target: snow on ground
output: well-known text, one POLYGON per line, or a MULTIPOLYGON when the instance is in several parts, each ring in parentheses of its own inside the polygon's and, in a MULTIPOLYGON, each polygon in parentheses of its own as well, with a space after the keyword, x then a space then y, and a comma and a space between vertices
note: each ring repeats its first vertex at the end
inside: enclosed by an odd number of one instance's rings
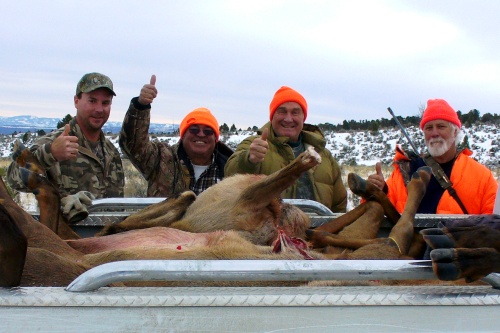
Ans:
MULTIPOLYGON (((394 155, 396 144, 403 145, 406 149, 410 149, 406 139, 399 129, 382 129, 375 133, 369 131, 325 133, 326 145, 343 169, 344 184, 347 177, 345 169, 351 166, 373 166, 379 161, 390 167, 394 155)), ((463 129, 473 153, 472 157, 484 164, 492 170, 498 180, 500 165, 500 139, 498 138, 499 130, 495 125, 480 125, 463 129)), ((22 133, 15 136, 5 135, 0 137, 0 157, 9 158, 12 153, 12 145, 15 139, 23 139, 22 133)), ((221 135, 220 139, 233 149, 242 141, 249 136, 254 135, 252 131, 242 131, 237 134, 221 135)), ((423 136, 419 128, 409 127, 407 132, 419 150, 424 152, 423 136)), ((36 211, 36 201, 31 198, 32 194, 21 194, 20 200, 28 211, 36 211)), ((152 140, 158 140, 172 145, 178 142, 179 137, 151 135, 152 140)), ((118 134, 107 136, 119 150, 118 134)), ((350 193, 348 209, 352 209, 357 203, 356 199, 350 193)), ((370 173, 375 170, 369 168, 363 172, 370 173)), ((28 147, 34 138, 25 143, 28 147)), ((367 178, 368 174, 359 174, 367 178)))
MULTIPOLYGON (((373 166, 378 160, 389 165, 394 155, 395 148, 397 144, 403 145, 406 149, 410 149, 407 140, 397 128, 383 129, 375 133, 368 131, 325 133, 326 145, 340 164, 373 166)), ((468 138, 470 146, 473 152, 473 158, 493 169, 499 167, 500 149, 499 129, 492 125, 480 125, 463 129, 468 138)), ((15 139, 22 139, 22 133, 15 136, 5 135, 0 137, 0 157, 10 157, 12 150, 12 144, 15 139)), ((242 140, 255 133, 250 131, 242 131, 237 134, 221 135, 220 139, 234 149, 242 140)), ((423 138, 421 131, 414 127, 408 127, 407 132, 420 151, 424 151, 423 138)), ((152 139, 174 145, 180 138, 175 136, 160 136, 153 134, 152 139)), ((107 136, 119 150, 118 135, 107 136)), ((30 145, 34 137, 25 144, 30 145)))

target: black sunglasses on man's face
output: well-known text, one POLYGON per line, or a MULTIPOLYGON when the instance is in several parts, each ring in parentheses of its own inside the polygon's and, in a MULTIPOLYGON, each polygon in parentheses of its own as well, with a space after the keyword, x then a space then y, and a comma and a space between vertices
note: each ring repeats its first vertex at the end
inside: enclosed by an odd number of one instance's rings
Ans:
POLYGON ((189 127, 188 131, 192 134, 195 135, 197 135, 201 132, 199 131, 203 131, 203 132, 205 136, 210 136, 214 134, 214 131, 210 128, 206 128, 202 130, 200 128, 196 127, 189 127))

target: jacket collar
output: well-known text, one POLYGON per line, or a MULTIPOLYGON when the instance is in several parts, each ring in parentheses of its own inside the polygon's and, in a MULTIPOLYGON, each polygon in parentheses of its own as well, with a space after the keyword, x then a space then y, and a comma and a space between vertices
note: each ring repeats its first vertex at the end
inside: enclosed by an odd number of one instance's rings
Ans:
MULTIPOLYGON (((326 147, 326 141, 322 132, 318 126, 309 124, 304 124, 303 129, 301 133, 302 140, 304 144, 307 144, 323 149, 326 147)), ((275 144, 279 144, 283 145, 289 142, 289 138, 276 136, 272 127, 271 122, 268 122, 257 131, 257 135, 262 135, 263 130, 267 128, 269 132, 268 138, 271 142, 275 144)))

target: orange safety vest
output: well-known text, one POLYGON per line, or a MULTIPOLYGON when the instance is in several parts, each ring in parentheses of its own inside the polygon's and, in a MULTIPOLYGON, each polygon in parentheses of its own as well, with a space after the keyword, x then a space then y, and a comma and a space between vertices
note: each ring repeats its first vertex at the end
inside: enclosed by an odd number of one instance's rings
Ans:
MULTIPOLYGON (((465 206, 469 214, 492 214, 493 212, 496 195, 498 188, 498 184, 492 173, 489 169, 472 158, 468 157, 473 153, 468 149, 464 149, 458 156, 455 161, 450 177, 453 187, 456 191, 458 196, 465 206)), ((386 181, 388 188, 388 197, 398 211, 402 213, 408 196, 407 190, 399 164, 401 162, 410 160, 401 148, 397 147, 394 159, 394 170, 390 176, 386 181)), ((438 204, 436 214, 463 214, 462 210, 453 197, 445 190, 438 204)))

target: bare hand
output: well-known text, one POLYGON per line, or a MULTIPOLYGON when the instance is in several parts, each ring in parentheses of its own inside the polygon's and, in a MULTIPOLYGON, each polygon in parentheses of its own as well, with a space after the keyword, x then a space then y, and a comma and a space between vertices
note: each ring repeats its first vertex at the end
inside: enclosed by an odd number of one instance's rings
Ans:
POLYGON ((382 171, 380 162, 377 162, 376 165, 376 173, 374 174, 369 175, 367 180, 376 186, 380 189, 383 190, 385 185, 385 180, 382 171))
POLYGON ((249 157, 249 161, 254 164, 257 164, 262 162, 269 147, 269 145, 267 141, 268 133, 268 129, 264 129, 261 138, 258 138, 254 139, 250 146, 249 157))
POLYGON ((57 161, 62 161, 72 159, 76 159, 78 152, 79 145, 78 142, 78 138, 75 136, 70 136, 69 134, 70 128, 69 124, 66 124, 63 133, 56 138, 54 140, 51 145, 51 152, 54 157, 57 161))
POLYGON ((156 97, 157 95, 157 90, 155 85, 156 81, 156 76, 152 74, 149 84, 145 84, 142 88, 140 92, 140 94, 138 98, 138 102, 143 105, 146 105, 151 104, 156 97))

